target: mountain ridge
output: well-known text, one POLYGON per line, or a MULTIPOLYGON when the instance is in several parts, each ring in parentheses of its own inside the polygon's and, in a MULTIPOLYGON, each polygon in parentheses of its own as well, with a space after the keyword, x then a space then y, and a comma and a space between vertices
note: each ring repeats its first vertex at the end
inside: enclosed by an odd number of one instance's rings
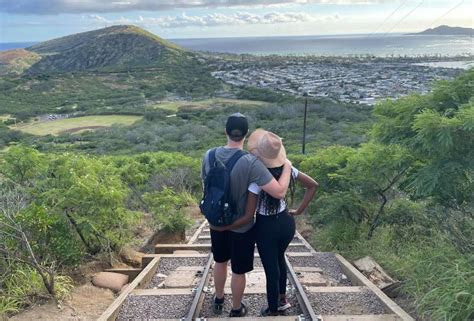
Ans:
POLYGON ((453 27, 445 25, 440 25, 440 26, 433 28, 429 28, 421 32, 415 33, 410 33, 407 35, 466 35, 470 36, 474 35, 474 29, 470 28, 458 27, 453 27))
POLYGON ((28 69, 28 73, 46 73, 103 70, 128 70, 138 67, 164 66, 180 64, 188 58, 194 55, 189 51, 179 47, 139 27, 127 25, 119 25, 53 39, 25 48, 42 56, 40 60, 28 69))
POLYGON ((25 48, 26 50, 41 53, 63 52, 64 51, 71 48, 64 48, 64 46, 74 41, 89 39, 93 37, 99 38, 107 35, 120 34, 136 34, 156 41, 171 48, 183 50, 186 50, 158 36, 139 27, 132 25, 115 25, 112 26, 69 35, 44 41, 25 48))
POLYGON ((195 54, 161 38, 141 28, 130 25, 119 25, 71 35, 42 42, 26 48, 26 50, 40 55, 41 59, 30 67, 26 72, 31 73, 47 73, 101 70, 128 70, 139 67, 161 66, 171 64, 180 64, 182 60, 186 60, 195 54))
POLYGON ((0 52, 0 110, 16 111, 16 117, 25 120, 41 114, 82 112, 95 113, 143 113, 147 106, 152 105, 168 97, 202 97, 221 89, 221 82, 211 75, 212 68, 208 64, 205 56, 179 47, 149 32, 134 26, 114 26, 51 40, 25 48, 0 52))

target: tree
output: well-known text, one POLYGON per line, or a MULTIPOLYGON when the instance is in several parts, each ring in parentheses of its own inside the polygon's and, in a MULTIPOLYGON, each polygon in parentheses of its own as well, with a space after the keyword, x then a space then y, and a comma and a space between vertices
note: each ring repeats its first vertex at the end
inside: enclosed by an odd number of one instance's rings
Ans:
POLYGON ((25 186, 40 175, 41 175, 45 167, 45 158, 37 151, 35 149, 23 146, 13 146, 8 151, 3 158, 3 163, 0 159, 1 168, 0 172, 7 177, 20 184, 25 186))
MULTIPOLYGON (((315 175, 316 179, 321 182, 322 189, 326 193, 317 202, 323 215, 336 218, 341 214, 355 224, 364 224, 367 228, 367 238, 372 238, 374 232, 384 221, 387 206, 397 197, 397 188, 411 164, 411 159, 406 149, 398 145, 384 145, 372 143, 362 144, 359 149, 355 150, 342 147, 325 150, 315 157, 315 163, 321 165, 316 167, 320 173, 315 175), (326 173, 321 172, 322 168, 326 173)), ((309 161, 302 162, 303 171, 309 165, 309 161)))
POLYGON ((472 196, 474 192, 474 92, 474 68, 452 81, 443 81, 438 83, 431 94, 423 96, 412 96, 394 101, 388 101, 376 106, 374 112, 378 120, 372 131, 372 138, 376 141, 384 144, 397 143, 406 148, 413 160, 412 166, 408 170, 401 189, 414 200, 425 200, 433 209, 431 218, 436 226, 446 232, 458 249, 465 253, 473 250, 472 239, 474 235, 474 202, 472 196))
POLYGON ((37 271, 43 281, 43 283, 49 294, 55 297, 55 288, 56 266, 54 261, 49 261, 46 257, 42 257, 35 249, 35 240, 31 237, 31 233, 22 218, 21 213, 26 207, 28 202, 25 196, 26 193, 19 185, 0 177, 0 255, 7 261, 16 264, 26 265, 31 267, 37 271))
POLYGON ((127 192, 120 179, 115 168, 104 163, 100 160, 77 155, 64 154, 53 159, 50 163, 48 169, 50 173, 49 177, 38 184, 35 194, 39 196, 35 200, 40 204, 47 207, 51 213, 57 216, 61 216, 66 219, 70 227, 79 238, 88 252, 94 254, 102 250, 117 250, 124 241, 129 232, 127 226, 134 216, 125 209, 124 203, 127 192))

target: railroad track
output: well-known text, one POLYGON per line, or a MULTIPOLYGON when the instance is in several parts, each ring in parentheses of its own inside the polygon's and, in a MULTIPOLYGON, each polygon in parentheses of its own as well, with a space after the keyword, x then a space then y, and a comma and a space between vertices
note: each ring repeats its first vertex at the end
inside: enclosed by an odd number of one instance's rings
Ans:
MULTIPOLYGON (((254 270, 247 274, 247 285, 244 297, 249 313, 243 320, 278 320, 370 321, 414 320, 341 256, 333 253, 318 252, 297 232, 287 251, 286 258, 288 273, 287 295, 292 307, 279 317, 259 317, 260 308, 266 305, 265 275, 257 250, 254 259, 254 270)), ((123 291, 98 320, 102 321, 125 320, 189 320, 204 321, 225 320, 230 309, 231 292, 230 287, 230 268, 225 288, 226 300, 223 315, 214 315, 212 311, 213 292, 214 288, 212 275, 213 259, 210 249, 210 233, 209 228, 204 221, 186 244, 162 244, 155 247, 155 254, 144 255, 142 262, 143 269, 123 291)))

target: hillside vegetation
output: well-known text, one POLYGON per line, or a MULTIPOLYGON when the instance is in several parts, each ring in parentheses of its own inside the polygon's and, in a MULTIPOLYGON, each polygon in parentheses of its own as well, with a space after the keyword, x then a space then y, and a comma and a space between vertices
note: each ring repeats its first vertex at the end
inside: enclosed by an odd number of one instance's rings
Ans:
POLYGON ((17 312, 22 308, 49 294, 59 300, 66 298, 72 287, 72 280, 62 272, 75 266, 91 255, 119 252, 122 246, 133 242, 134 232, 146 213, 151 213, 153 228, 171 232, 184 230, 190 222, 183 212, 184 206, 197 202, 190 193, 197 193, 199 185, 199 161, 179 154, 167 153, 143 154, 131 157, 92 157, 70 154, 42 154, 31 148, 11 147, 0 161, 0 253, 4 259, 0 260, 0 314, 17 312))
MULTIPOLYGON (((153 151, 176 151, 195 156, 200 155, 210 146, 222 143, 225 138, 224 133, 225 120, 229 114, 240 111, 246 114, 250 119, 252 128, 262 127, 270 129, 283 136, 287 142, 289 151, 298 153, 301 149, 304 102, 299 99, 292 99, 286 102, 274 103, 255 102, 235 100, 216 100, 165 104, 164 108, 159 107, 147 110, 144 114, 144 119, 130 126, 116 126, 112 128, 79 134, 64 134, 53 137, 48 136, 40 139, 36 137, 23 137, 18 140, 34 145, 41 151, 57 152, 72 150, 90 153, 116 153, 124 154, 153 151)), ((308 119, 307 151, 314 151, 321 147, 336 144, 355 146, 366 140, 366 131, 371 123, 370 108, 363 106, 347 106, 328 102, 310 101, 308 119)))
POLYGON ((40 43, 26 49, 42 56, 41 60, 28 69, 28 73, 48 73, 80 71, 104 69, 119 70, 117 69, 130 70, 153 66, 175 65, 193 58, 193 54, 142 29, 134 26, 122 25, 72 35, 40 43))
POLYGON ((0 75, 12 74, 16 75, 21 74, 35 63, 41 59, 40 55, 36 53, 22 49, 13 49, 15 50, 3 51, 0 52, 0 75))
POLYGON ((0 78, 0 303, 0 315, 16 313, 25 307, 44 298, 65 299, 74 285, 67 271, 91 258, 112 257, 133 240, 134 232, 146 217, 150 217, 154 229, 182 232, 190 222, 183 208, 196 203, 201 194, 200 163, 204 150, 225 143, 224 125, 229 113, 240 112, 246 114, 253 129, 260 126, 282 136, 290 158, 296 166, 316 179, 322 186, 308 212, 314 232, 312 241, 316 249, 340 252, 351 259, 371 254, 390 274, 402 281, 401 292, 414 302, 419 316, 427 320, 470 320, 474 318, 474 197, 474 69, 469 70, 456 79, 437 83, 432 93, 384 101, 373 108, 309 98, 306 155, 301 155, 304 99, 255 88, 229 88, 213 78, 205 58, 177 47, 137 27, 119 26, 61 38, 30 47, 28 51, 3 57, 11 62, 26 56, 40 60, 20 65, 16 72, 0 78), (63 132, 64 122, 76 125, 84 121, 124 118, 131 122, 80 133, 63 132), (28 125, 41 126, 40 137, 10 128, 28 125), (43 115, 67 114, 73 118, 42 123, 43 115), (216 98, 217 93, 233 99, 216 98))
POLYGON ((21 53, 8 51, 1 54, 0 69, 11 73, 0 77, 0 114, 9 113, 21 121, 41 114, 81 112, 83 113, 142 112, 146 106, 168 97, 177 98, 207 97, 221 88, 221 84, 210 75, 210 70, 205 61, 200 55, 178 47, 142 29, 132 26, 116 26, 69 36, 44 42, 28 48, 21 53))
MULTIPOLYGON (((473 92, 470 87, 474 79, 472 70, 452 82, 440 82, 432 94, 424 96, 416 95, 380 104, 373 110, 378 122, 367 132, 368 140, 359 146, 334 145, 310 151, 308 155, 296 155, 298 144, 290 139, 285 141, 295 165, 317 179, 322 187, 309 213, 314 229, 314 244, 318 249, 341 252, 350 259, 370 254, 394 276, 402 281, 401 291, 414 301, 419 315, 434 320, 470 320, 474 314, 473 277, 474 250, 471 243, 474 238, 473 213, 474 123, 473 92)), ((22 306, 48 293, 60 299, 69 292, 71 280, 62 275, 63 268, 80 263, 86 255, 117 251, 131 239, 131 232, 145 212, 152 213, 156 226, 170 231, 181 230, 188 224, 182 207, 195 202, 200 193, 199 165, 201 156, 192 158, 179 153, 146 153, 133 156, 87 156, 71 153, 46 154, 27 147, 16 146, 9 149, 2 157, 0 169, 0 202, 2 209, 0 251, 6 259, 0 263, 2 274, 0 296, 0 312, 15 312, 22 306)), ((204 113, 189 115, 187 119, 191 125, 199 120, 213 121, 222 126, 228 109, 219 116, 204 113)), ((289 109, 283 109, 274 116, 283 124, 291 124, 290 117, 284 118, 289 109)), ((159 145, 164 149, 174 149, 173 144, 179 144, 181 137, 168 136, 169 145, 159 145)), ((181 152, 194 154, 193 149, 199 148, 196 141, 181 152)), ((291 135, 291 127, 279 131, 282 136, 291 135)), ((262 119, 258 123, 264 127, 269 124, 262 119)), ((189 135, 197 135, 196 130, 188 130, 189 135)), ((198 138, 207 137, 209 130, 198 138)))
POLYGON ((299 165, 303 171, 308 172, 320 182, 321 190, 310 212, 315 230, 314 241, 318 249, 341 252, 346 256, 353 259, 368 255, 373 257, 402 282, 402 290, 414 301, 420 315, 430 320, 472 320, 474 313, 474 213, 474 93, 472 86, 474 79, 474 70, 470 70, 452 82, 439 82, 432 94, 424 96, 415 95, 377 105, 373 113, 377 120, 370 133, 370 141, 357 148, 333 146, 301 159, 299 165))
POLYGON ((93 130, 106 128, 115 124, 120 125, 131 125, 142 118, 138 116, 120 115, 107 115, 99 116, 89 116, 77 117, 55 120, 40 121, 23 124, 20 126, 11 126, 16 130, 35 135, 56 135, 66 133, 78 133, 87 130, 93 130))

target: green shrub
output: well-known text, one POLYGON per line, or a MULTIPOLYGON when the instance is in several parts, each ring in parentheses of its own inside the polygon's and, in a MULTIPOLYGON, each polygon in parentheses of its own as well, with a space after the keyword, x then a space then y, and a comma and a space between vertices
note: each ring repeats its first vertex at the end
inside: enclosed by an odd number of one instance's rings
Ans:
POLYGON ((185 214, 184 207, 196 203, 195 199, 189 194, 185 192, 178 193, 171 189, 165 187, 163 190, 155 192, 147 193, 142 197, 148 205, 150 209, 152 209, 156 224, 169 233, 183 231, 190 226, 191 222, 190 218, 185 214))
POLYGON ((61 275, 57 275, 55 278, 55 295, 57 300, 62 301, 68 298, 69 298, 71 293, 74 288, 74 284, 72 279, 68 276, 61 275))
MULTIPOLYGON (((11 272, 2 281, 2 287, 0 290, 0 315, 18 312, 21 307, 30 305, 39 299, 49 297, 49 295, 45 287, 42 279, 38 272, 32 268, 21 265, 15 265, 11 267, 11 272)), ((67 298, 68 298, 74 286, 71 278, 63 275, 56 275, 54 279, 55 283, 55 300, 62 301, 67 298)))
POLYGON ((432 237, 400 249, 401 254, 406 263, 403 269, 404 290, 410 295, 416 299, 415 303, 421 315, 438 320, 470 320, 474 315, 474 283, 473 256, 463 256, 441 236, 435 235, 432 237))
POLYGON ((184 210, 180 209, 181 210, 176 210, 172 212, 162 213, 155 213, 155 217, 161 228, 168 233, 183 232, 191 225, 191 220, 186 214, 184 210))
POLYGON ((21 302, 17 299, 9 296, 1 295, 0 296, 0 318, 5 317, 9 314, 15 313, 19 312, 19 309, 21 305, 21 302))
POLYGON ((347 250, 348 245, 356 241, 360 238, 361 228, 351 222, 341 219, 340 221, 336 221, 331 224, 327 225, 324 229, 318 229, 317 233, 313 236, 315 241, 318 245, 318 249, 329 251, 342 251, 347 250))

